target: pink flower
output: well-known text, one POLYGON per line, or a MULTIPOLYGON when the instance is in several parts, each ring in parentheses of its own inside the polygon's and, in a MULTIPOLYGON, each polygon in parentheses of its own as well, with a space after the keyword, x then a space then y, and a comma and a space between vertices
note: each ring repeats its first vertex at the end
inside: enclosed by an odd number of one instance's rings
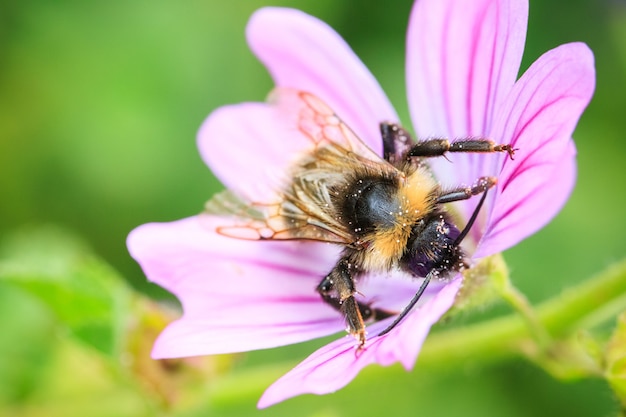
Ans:
MULTIPOLYGON (((413 124, 420 138, 484 136, 519 149, 514 161, 497 154, 457 154, 431 161, 439 181, 448 185, 470 184, 483 175, 498 176, 498 186, 491 192, 472 231, 473 260, 505 250, 544 226, 563 206, 575 183, 575 150, 571 136, 580 115, 592 96, 595 76, 592 52, 582 43, 564 44, 544 54, 516 81, 524 46, 528 8, 527 0, 417 0, 410 17, 407 42, 407 91, 413 124)), ((338 260, 339 248, 329 244, 299 241, 261 242, 232 239, 218 234, 213 229, 226 221, 215 215, 202 225, 197 216, 170 223, 142 225, 131 233, 127 242, 132 256, 139 262, 148 278, 175 294, 182 301, 184 316, 168 326, 155 343, 153 357, 164 358, 237 352, 286 345, 342 331, 346 326, 340 314, 323 302, 314 288, 338 260)), ((246 31, 251 49, 268 68, 277 86, 312 92, 326 102, 373 150, 382 151, 378 122, 399 120, 376 80, 345 43, 328 25, 295 9, 265 8, 253 14, 246 31)), ((204 160, 228 188, 253 201, 267 201, 275 192, 273 177, 287 168, 297 153, 311 145, 297 132, 286 130, 284 115, 277 107, 264 103, 246 103, 219 108, 204 122, 199 134, 199 147, 204 160)), ((398 361, 411 370, 429 329, 453 304, 462 278, 458 277, 447 283, 432 283, 418 306, 386 336, 374 336, 389 324, 389 319, 369 326, 366 347, 356 356, 354 338, 344 336, 317 351, 265 391, 258 405, 262 408, 303 393, 327 394, 344 386, 365 366, 374 363, 386 366, 398 361)), ((397 272, 391 277, 369 276, 358 288, 377 307, 401 309, 420 284, 397 272)), ((467 220, 478 199, 454 203, 467 220)))

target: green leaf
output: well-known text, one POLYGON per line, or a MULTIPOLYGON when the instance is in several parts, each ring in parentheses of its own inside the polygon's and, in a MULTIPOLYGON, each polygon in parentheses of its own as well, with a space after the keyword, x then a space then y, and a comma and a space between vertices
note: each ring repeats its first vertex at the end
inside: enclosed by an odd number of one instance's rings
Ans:
POLYGON ((92 254, 89 248, 77 238, 55 227, 46 227, 39 229, 31 229, 18 232, 5 238, 0 246, 0 282, 17 287, 35 297, 46 305, 57 320, 69 329, 70 333, 82 341, 109 355, 119 352, 123 327, 123 318, 129 310, 130 298, 130 289, 110 266, 92 254))
POLYGON ((55 323, 50 318, 46 310, 39 302, 18 289, 0 284, 0 350, 0 404, 18 402, 22 401, 39 387, 41 375, 51 356, 50 341, 55 339, 57 333, 55 323))
POLYGON ((87 245, 65 231, 52 227, 20 231, 0 241, 0 313, 7 312, 0 319, 0 352, 0 408, 3 401, 15 408, 13 414, 28 415, 34 404, 45 403, 46 415, 138 415, 137 410, 143 407, 152 410, 194 406, 206 399, 205 380, 228 371, 232 365, 231 356, 153 361, 150 356, 153 342, 166 325, 180 315, 179 311, 155 302, 132 290, 111 267, 93 254, 87 245), (22 304, 30 304, 33 311, 19 317, 10 316, 26 309, 22 304), (106 408, 100 408, 101 396, 112 396, 106 408), (76 396, 86 399, 83 403, 75 403, 76 396), (59 397, 73 399, 64 402, 59 397), (38 317, 44 324, 34 322, 38 317), (21 346, 32 341, 32 346, 21 346), (8 297, 11 302, 2 303, 8 297), (123 411, 128 405, 130 412, 123 411), (48 332, 42 335, 41 328, 48 332))
POLYGON ((626 313, 622 313, 617 320, 617 324, 612 337, 606 349, 606 365, 605 376, 610 385, 623 406, 626 407, 626 313))

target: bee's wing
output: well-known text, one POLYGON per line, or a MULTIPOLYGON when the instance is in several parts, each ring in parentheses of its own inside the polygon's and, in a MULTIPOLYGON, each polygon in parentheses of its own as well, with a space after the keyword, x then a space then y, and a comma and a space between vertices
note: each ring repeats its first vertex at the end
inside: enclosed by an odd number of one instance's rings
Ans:
POLYGON ((289 183, 280 193, 278 202, 244 202, 231 192, 226 191, 216 195, 206 205, 206 212, 231 217, 234 221, 217 229, 219 233, 236 238, 256 240, 278 240, 301 239, 347 244, 355 243, 355 236, 340 219, 341 213, 337 213, 331 195, 333 187, 345 182, 346 174, 356 167, 367 167, 370 172, 396 169, 364 144, 348 126, 320 99, 309 93, 292 89, 278 88, 270 95, 270 102, 285 110, 286 122, 297 126, 297 130, 311 141, 312 145, 291 168, 289 183))
POLYGON ((264 230, 268 228, 267 221, 267 216, 261 207, 258 208, 251 204, 247 203, 228 190, 225 190, 216 194, 205 204, 204 211, 200 216, 211 215, 216 215, 224 218, 224 225, 217 228, 218 233, 233 237, 250 240, 258 240, 269 234, 264 230), (222 227, 227 230, 232 229, 232 233, 225 233, 221 231, 222 227))
POLYGON ((206 203, 203 215, 219 215, 231 221, 217 228, 217 232, 226 236, 248 240, 294 240, 303 239, 346 244, 352 242, 352 236, 340 227, 334 226, 335 221, 330 222, 324 213, 318 210, 318 206, 310 201, 299 201, 294 203, 291 199, 285 198, 281 202, 270 204, 245 202, 230 191, 226 190, 213 196, 213 198, 206 203))
POLYGON ((381 157, 364 143, 340 118, 324 101, 312 94, 307 92, 289 88, 275 88, 270 95, 268 101, 283 109, 283 113, 296 117, 295 123, 299 131, 311 140, 314 147, 319 148, 331 144, 337 145, 347 152, 353 153, 365 159, 378 163, 384 162, 381 157))

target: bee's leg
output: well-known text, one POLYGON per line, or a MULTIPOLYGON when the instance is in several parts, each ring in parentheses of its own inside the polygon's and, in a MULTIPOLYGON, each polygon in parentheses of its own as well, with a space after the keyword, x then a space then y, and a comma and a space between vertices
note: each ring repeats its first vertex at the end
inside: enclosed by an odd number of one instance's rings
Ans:
POLYGON ((461 187, 443 192, 437 197, 436 202, 438 204, 443 204, 456 201, 469 199, 471 197, 485 192, 497 183, 497 177, 486 176, 485 177, 481 177, 470 187, 461 187))
POLYGON ((406 158, 417 157, 435 157, 442 156, 448 152, 459 153, 457 152, 470 153, 482 153, 507 152, 509 157, 512 159, 516 150, 510 144, 497 144, 491 140, 483 138, 465 138, 451 142, 447 139, 431 139, 418 142, 406 153, 406 158))
POLYGON ((357 302, 360 312, 362 317, 365 322, 374 322, 379 321, 398 314, 398 311, 393 311, 377 308, 372 308, 371 304, 367 303, 357 302))
MULTIPOLYGON (((334 274, 332 272, 324 278, 317 287, 317 290, 320 294, 323 300, 338 311, 343 312, 342 302, 336 294, 335 286, 334 285, 335 279, 333 278, 334 274)), ((399 312, 377 308, 373 308, 370 303, 366 303, 357 301, 357 305, 361 316, 364 322, 372 322, 379 321, 397 314, 399 312)))
POLYGON ((365 324, 358 303, 355 298, 356 290, 354 276, 357 271, 354 263, 350 262, 348 256, 343 256, 333 269, 322 281, 317 288, 323 300, 339 310, 344 314, 348 328, 349 333, 357 338, 361 347, 365 342, 365 324))
POLYGON ((387 122, 382 122, 380 125, 380 130, 383 142, 384 159, 392 163, 402 160, 403 156, 411 147, 414 143, 410 133, 400 126, 399 124, 387 122))
POLYGON ((437 200, 438 204, 467 199, 482 192, 482 195, 470 218, 461 232, 454 241, 453 246, 458 246, 465 238, 476 220, 481 209, 486 199, 487 193, 490 188, 495 185, 497 181, 495 177, 481 177, 475 184, 474 186, 469 188, 453 190, 447 193, 440 195, 437 200))

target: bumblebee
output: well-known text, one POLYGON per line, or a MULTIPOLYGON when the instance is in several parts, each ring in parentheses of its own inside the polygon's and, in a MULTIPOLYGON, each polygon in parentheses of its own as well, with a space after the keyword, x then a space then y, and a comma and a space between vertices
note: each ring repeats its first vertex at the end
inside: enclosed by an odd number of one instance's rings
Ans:
POLYGON ((313 240, 343 245, 343 250, 337 263, 316 288, 322 300, 345 315, 348 332, 357 339, 359 348, 364 346, 366 339, 365 323, 397 315, 395 319, 380 335, 389 332, 410 312, 432 279, 436 277, 444 278, 469 266, 468 260, 460 245, 472 226, 489 190, 497 183, 497 178, 489 176, 478 178, 473 186, 445 189, 433 178, 427 162, 428 158, 443 157, 448 153, 465 152, 483 153, 506 152, 512 160, 515 149, 483 138, 468 138, 452 141, 445 139, 431 139, 414 142, 408 132, 397 124, 388 122, 379 123, 384 150, 382 157, 370 149, 322 100, 307 92, 289 89, 276 89, 272 96, 288 106, 290 114, 295 114, 297 129, 311 141, 311 147, 295 161, 280 192, 280 202, 245 202, 227 191, 217 195, 207 203, 207 212, 234 215, 239 221, 217 229, 220 234, 238 238, 262 240, 313 240), (400 313, 373 308, 368 304, 357 300, 357 281, 367 272, 387 272, 398 269, 423 280, 416 294, 400 313), (483 196, 463 230, 456 227, 443 204, 467 199, 479 195, 483 196))

